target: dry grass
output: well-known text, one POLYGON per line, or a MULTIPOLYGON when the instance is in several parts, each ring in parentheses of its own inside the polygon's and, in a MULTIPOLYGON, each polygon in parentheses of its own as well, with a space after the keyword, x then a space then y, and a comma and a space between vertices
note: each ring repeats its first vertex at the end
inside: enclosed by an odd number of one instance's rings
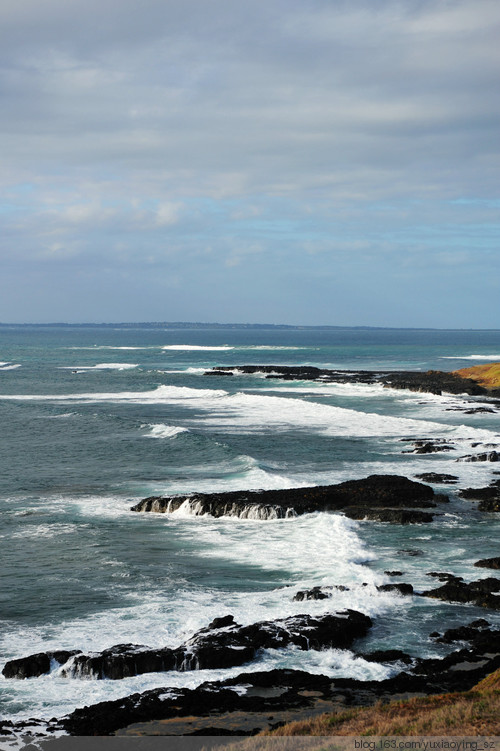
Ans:
POLYGON ((274 731, 272 735, 287 736, 297 735, 342 736, 365 735, 369 736, 458 735, 470 736, 485 735, 500 735, 500 691, 490 692, 471 692, 463 694, 449 694, 381 704, 368 708, 361 708, 337 715, 325 714, 308 721, 290 723, 274 731))
POLYGON ((394 701, 384 704, 380 702, 371 707, 362 707, 314 716, 309 720, 291 722, 273 731, 265 731, 256 736, 234 743, 210 749, 210 751, 292 751, 322 751, 335 748, 349 750, 351 746, 343 746, 340 738, 336 746, 325 745, 325 738, 334 736, 347 738, 364 736, 447 737, 490 737, 500 735, 500 668, 480 682, 470 692, 445 694, 394 701), (292 746, 286 741, 296 737, 296 744, 292 746))
POLYGON ((500 668, 487 676, 474 687, 474 690, 481 691, 500 691, 500 668))
POLYGON ((495 389, 500 388, 500 363, 497 363, 475 366, 454 371, 455 374, 465 378, 471 379, 488 389, 495 389))
POLYGON ((303 735, 330 736, 347 736, 362 735, 371 736, 456 735, 473 736, 500 735, 500 669, 488 676, 469 692, 447 694, 415 698, 403 701, 395 701, 385 704, 379 702, 372 707, 362 707, 334 714, 327 713, 302 722, 294 722, 272 731, 272 735, 284 736, 303 735))

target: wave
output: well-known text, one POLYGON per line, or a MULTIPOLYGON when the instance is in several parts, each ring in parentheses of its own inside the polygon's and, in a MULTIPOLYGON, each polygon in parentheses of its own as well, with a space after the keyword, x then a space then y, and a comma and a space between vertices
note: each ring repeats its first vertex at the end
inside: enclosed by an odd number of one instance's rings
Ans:
POLYGON ((238 346, 238 349, 245 350, 266 350, 281 351, 279 350, 288 351, 295 351, 309 349, 319 349, 315 347, 311 348, 296 346, 268 345, 250 345, 248 346, 238 346))
POLYGON ((34 526, 24 527, 19 531, 11 534, 12 539, 42 538, 46 539, 65 534, 74 534, 86 525, 70 523, 50 523, 45 524, 41 524, 34 526))
POLYGON ((207 372, 207 367, 190 367, 182 369, 159 369, 157 372, 168 374, 177 374, 202 375, 207 372))
POLYGON ((165 351, 169 350, 178 351, 225 351, 234 349, 234 347, 229 345, 215 346, 186 345, 165 345, 160 348, 165 351))
POLYGON ((148 427, 150 430, 148 437, 157 438, 173 438, 177 435, 188 431, 188 429, 183 427, 166 425, 167 424, 152 424, 143 427, 148 427))
POLYGON ((61 366, 59 369, 69 370, 81 372, 83 371, 98 370, 125 370, 137 368, 139 364, 121 363, 101 363, 91 366, 61 366))
POLYGON ((499 440, 497 434, 490 430, 475 428, 464 425, 453 425, 422 419, 388 416, 293 398, 238 392, 232 395, 221 389, 196 389, 188 387, 162 385, 153 390, 141 392, 90 393, 51 395, 2 395, 3 400, 48 401, 88 404, 94 403, 177 404, 196 410, 196 424, 200 429, 219 430, 234 433, 261 434, 277 430, 290 431, 304 431, 321 435, 340 437, 421 437, 426 434, 481 441, 499 440))
POLYGON ((81 350, 91 351, 104 350, 119 350, 138 351, 154 349, 158 349, 158 346, 123 346, 101 345, 94 345, 92 346, 76 346, 68 347, 67 349, 80 351, 81 350))
POLYGON ((0 370, 4 371, 13 370, 18 368, 22 366, 19 364, 13 364, 9 362, 0 362, 0 370))
POLYGON ((492 355, 486 355, 477 354, 473 355, 451 356, 443 356, 438 359, 447 359, 468 360, 489 360, 496 361, 496 360, 500 361, 500 354, 492 355))

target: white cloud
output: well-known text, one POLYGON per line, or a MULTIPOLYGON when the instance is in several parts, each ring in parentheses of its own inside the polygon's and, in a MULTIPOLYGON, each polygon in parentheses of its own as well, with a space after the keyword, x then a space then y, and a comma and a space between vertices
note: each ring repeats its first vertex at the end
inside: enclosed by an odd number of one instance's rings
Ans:
POLYGON ((166 226, 176 224, 179 220, 179 215, 182 207, 181 203, 161 202, 156 211, 156 223, 160 226, 166 226))

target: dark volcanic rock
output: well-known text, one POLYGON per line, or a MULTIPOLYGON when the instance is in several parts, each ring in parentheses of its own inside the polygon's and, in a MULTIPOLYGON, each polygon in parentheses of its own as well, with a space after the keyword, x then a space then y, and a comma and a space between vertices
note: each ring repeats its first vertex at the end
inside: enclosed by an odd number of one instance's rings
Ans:
MULTIPOLYGON (((231 616, 213 621, 208 628, 201 629, 192 638, 176 649, 163 648, 153 649, 141 645, 127 644, 116 645, 96 654, 68 653, 73 655, 63 668, 62 674, 68 677, 88 677, 115 680, 150 672, 195 670, 228 668, 241 665, 254 659, 259 649, 280 648, 291 646, 304 650, 349 647, 355 639, 365 636, 372 623, 368 616, 353 610, 347 610, 340 613, 318 616, 298 615, 275 621, 266 621, 246 626, 235 624, 231 616), (221 622, 225 625, 214 625, 221 622)), ((27 677, 19 674, 17 664, 35 658, 44 665, 44 658, 50 662, 48 655, 42 654, 8 663, 3 670, 5 677, 27 677)))
POLYGON ((500 481, 497 480, 488 486, 480 488, 467 488, 458 491, 460 496, 468 500, 494 500, 500 497, 500 481))
POLYGON ((454 373, 430 370, 424 373, 420 372, 407 371, 392 373, 383 377, 384 383, 392 388, 431 393, 439 395, 445 392, 455 394, 460 394, 465 393, 471 395, 479 395, 487 393, 486 389, 470 379, 462 378, 454 373))
POLYGON ((464 414, 470 414, 489 413, 494 413, 497 411, 495 410, 490 408, 482 407, 475 407, 477 408, 472 408, 464 411, 464 414))
POLYGON ((474 563, 474 566, 477 567, 495 569, 497 570, 500 569, 500 557, 494 557, 487 559, 482 559, 474 563))
POLYGON ((430 572, 426 574, 426 575, 437 579, 442 582, 457 582, 455 583, 463 582, 463 578, 450 573, 444 572, 430 572))
POLYGON ((377 586, 377 591, 384 592, 397 593, 405 596, 413 594, 413 585, 406 583, 391 583, 377 586))
MULTIPOLYGON (((53 720, 49 725, 36 720, 29 720, 29 727, 44 725, 49 732, 62 731, 74 736, 105 736, 136 723, 186 717, 206 718, 204 727, 218 728, 218 717, 230 719, 232 731, 238 728, 239 717, 260 712, 259 722, 267 729, 278 712, 301 709, 313 712, 324 711, 326 700, 338 708, 371 705, 380 700, 386 702, 407 693, 424 695, 469 690, 480 680, 500 666, 500 631, 489 628, 487 622, 479 620, 457 629, 450 629, 446 632, 448 641, 465 641, 469 645, 442 658, 416 659, 398 650, 384 650, 367 654, 357 653, 365 659, 384 663, 403 662, 408 666, 394 677, 380 681, 362 681, 346 678, 333 678, 290 670, 244 673, 227 680, 205 683, 194 689, 161 688, 78 709, 57 721, 53 720)), ((0 728, 0 732, 14 734, 27 733, 22 723, 4 722, 0 728)), ((247 727, 238 732, 242 735, 254 732, 247 727)))
POLYGON ((492 483, 488 486, 481 488, 469 488, 459 491, 460 496, 468 500, 475 500, 480 501, 478 505, 478 510, 488 512, 496 512, 500 511, 500 479, 492 483))
POLYGON ((371 653, 358 653, 358 656, 370 662, 387 663, 398 662, 402 662, 406 664, 409 664, 413 662, 413 658, 408 654, 400 650, 393 649, 391 650, 378 650, 371 653))
POLYGON ((424 551, 420 549, 411 548, 409 549, 399 549, 397 552, 402 555, 406 555, 410 557, 415 557, 424 555, 424 551))
MULTIPOLYGON (((59 726, 72 736, 108 735, 133 723, 187 716, 206 717, 211 727, 217 727, 217 717, 226 713, 266 713, 268 717, 279 711, 302 708, 314 708, 315 702, 329 700, 341 707, 370 705, 381 699, 385 702, 406 693, 423 695, 468 690, 484 677, 500 666, 500 655, 488 647, 484 650, 475 647, 460 650, 440 659, 415 660, 415 667, 409 667, 394 677, 381 681, 363 681, 345 678, 336 679, 290 670, 275 670, 259 673, 245 673, 224 681, 206 683, 193 690, 162 688, 76 710, 59 721, 59 726)), ((372 656, 382 662, 401 661, 410 666, 412 658, 404 652, 389 650, 372 656)), ((235 714, 233 729, 238 721, 235 714)), ((367 659, 371 655, 360 655, 367 659)))
POLYGON ((69 658, 79 653, 79 650, 70 651, 60 650, 55 652, 39 653, 33 654, 26 657, 12 660, 7 662, 2 671, 5 678, 13 678, 22 679, 36 677, 49 673, 55 662, 59 665, 66 663, 69 658))
POLYGON ((341 585, 322 586, 317 586, 307 590, 301 590, 296 593, 292 599, 294 601, 315 600, 319 600, 331 598, 334 590, 341 591, 349 591, 349 586, 341 585))
POLYGON ((478 505, 478 510, 486 512, 500 512, 500 498, 496 498, 494 499, 490 499, 481 501, 478 505))
POLYGON ((382 520, 403 523, 414 521, 431 521, 430 515, 419 517, 420 511, 412 518, 407 509, 435 508, 437 501, 443 501, 429 486, 395 475, 373 475, 364 479, 347 481, 336 485, 277 490, 248 491, 196 494, 166 498, 158 497, 148 497, 132 507, 131 511, 142 512, 171 513, 187 502, 192 513, 200 515, 209 514, 215 517, 228 516, 237 516, 241 518, 281 518, 319 511, 344 511, 353 518, 366 518, 371 514, 375 514, 374 518, 381 519, 381 512, 373 510, 401 510, 401 514, 387 513, 382 520))
POLYGON ((461 377, 455 373, 439 371, 418 372, 414 371, 347 371, 323 369, 311 366, 251 365, 243 366, 219 366, 206 374, 222 375, 230 371, 236 371, 247 374, 264 373, 270 378, 286 380, 319 380, 324 382, 347 383, 364 383, 368 384, 381 383, 386 387, 438 394, 444 392, 456 394, 485 395, 489 393, 486 389, 471 379, 461 377))
POLYGON ((331 587, 323 587, 317 586, 307 590, 302 590, 297 592, 293 597, 293 601, 316 600, 328 599, 332 597, 331 587), (325 591, 326 589, 330 590, 329 592, 325 591))
POLYGON ((457 476, 443 473, 427 472, 429 473, 424 473, 415 475, 416 478, 427 482, 439 484, 453 484, 457 483, 459 478, 457 476))
POLYGON ((233 615, 228 615, 222 617, 216 618, 208 625, 207 629, 214 629, 223 628, 229 626, 236 625, 233 615))
POLYGON ((490 629, 488 623, 483 618, 466 625, 446 630, 442 637, 437 640, 442 643, 453 643, 459 641, 464 641, 469 643, 474 649, 479 650, 500 653, 500 631, 496 629, 490 629))
POLYGON ((398 577, 403 575, 403 572, 401 571, 392 571, 386 570, 388 571, 384 571, 385 575, 393 577, 396 576, 398 577))
POLYGON ((494 451, 484 452, 479 454, 473 455, 468 455, 457 459, 457 462, 496 462, 500 461, 500 452, 494 451))
MULTIPOLYGON (((171 670, 188 670, 193 669, 194 665, 190 664, 189 657, 182 649, 173 650, 168 648, 160 649, 151 649, 142 645, 126 644, 118 644, 98 653, 78 654, 62 668, 62 675, 70 678, 86 677, 115 680, 150 672, 159 672, 171 670)), ((230 655, 229 651, 223 656, 230 663, 230 655)), ((240 665, 239 656, 232 665, 240 665)))
POLYGON ((450 580, 442 586, 434 590, 426 590, 421 595, 451 602, 472 603, 478 606, 496 610, 500 609, 500 596, 495 595, 496 592, 500 592, 500 580, 492 577, 467 583, 458 578, 450 580))
POLYGON ((453 446, 450 445, 441 440, 433 439, 435 440, 418 440, 412 441, 414 448, 410 451, 406 451, 402 453, 427 454, 453 450, 453 446))
POLYGON ((345 515, 354 520, 365 520, 385 522, 397 524, 429 523, 433 521, 433 514, 417 510, 405 509, 366 509, 359 506, 354 508, 346 508, 344 511, 345 515))

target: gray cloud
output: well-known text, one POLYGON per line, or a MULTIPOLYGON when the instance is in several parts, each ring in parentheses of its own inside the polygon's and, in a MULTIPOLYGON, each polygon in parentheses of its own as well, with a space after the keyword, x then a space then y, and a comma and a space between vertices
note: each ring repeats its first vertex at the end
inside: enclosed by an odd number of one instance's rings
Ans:
POLYGON ((208 257, 223 287, 255 263, 278 285, 278 268, 286 256, 300 279, 317 261, 321 276, 329 276, 328 259, 342 257, 346 275, 355 284, 355 258, 363 256, 373 269, 388 256, 397 264, 404 247, 407 267, 420 253, 424 263, 464 268, 477 253, 495 253, 491 226, 498 207, 490 202, 498 193, 498 91, 500 5, 494 0, 379 0, 299 0, 142 0, 45 0, 3 1, 0 7, 0 90, 4 106, 0 124, 3 149, 3 240, 0 253, 5 262, 89 268, 132 268, 145 259, 145 267, 174 264, 179 285, 191 274, 188 264, 202 264, 208 257), (449 202, 466 199, 458 210, 449 202))

